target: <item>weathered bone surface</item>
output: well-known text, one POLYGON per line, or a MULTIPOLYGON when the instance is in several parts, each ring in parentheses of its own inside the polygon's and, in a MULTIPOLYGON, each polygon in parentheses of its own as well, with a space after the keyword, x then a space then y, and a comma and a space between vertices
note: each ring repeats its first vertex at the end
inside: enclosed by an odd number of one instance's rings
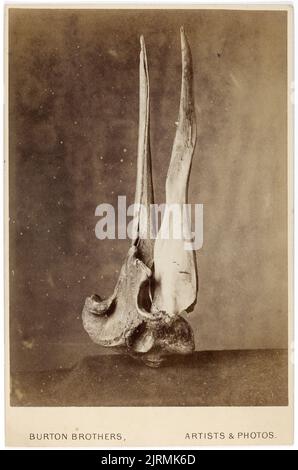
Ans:
MULTIPOLYGON (((104 346, 125 346, 130 354, 141 359, 149 366, 158 367, 166 354, 175 353, 186 354, 194 351, 194 341, 192 329, 188 323, 180 314, 184 311, 189 311, 196 301, 197 289, 196 261, 194 252, 185 250, 184 240, 169 239, 163 240, 160 233, 155 242, 150 237, 150 231, 154 222, 150 208, 154 201, 151 164, 149 126, 150 122, 149 95, 149 78, 146 51, 143 37, 141 37, 140 68, 140 82, 139 131, 136 192, 135 199, 137 210, 135 235, 123 265, 113 294, 107 300, 102 300, 97 294, 86 299, 82 315, 84 328, 94 342, 104 346), (146 207, 145 212, 140 209, 146 207)), ((196 137, 196 130, 192 86, 192 69, 190 49, 184 32, 181 27, 182 71, 182 79, 179 118, 166 184, 166 204, 183 204, 187 202, 188 181, 196 137)), ((172 224, 172 219, 163 218, 161 231, 165 224, 172 224)))
POLYGON ((143 323, 138 327, 128 339, 127 344, 129 352, 134 356, 141 358, 144 363, 152 367, 157 367, 165 360, 166 354, 174 353, 183 354, 188 354, 194 351, 194 339, 192 329, 186 320, 179 316, 169 324, 161 320, 152 325, 143 323))
MULTIPOLYGON (((166 311, 169 316, 175 316, 183 311, 188 309, 195 304, 197 293, 197 281, 195 252, 184 249, 185 239, 173 239, 172 218, 164 217, 162 225, 155 244, 154 253, 154 260, 156 288, 153 303, 155 309, 166 311), (168 229, 170 237, 169 239, 162 239, 161 232, 168 229)), ((177 129, 172 152, 166 183, 166 204, 177 204, 181 206, 187 203, 187 197, 189 176, 196 139, 196 129, 192 85, 192 67, 190 50, 183 30, 181 27, 182 71, 182 79, 180 105, 177 129)))
MULTIPOLYGON (((107 300, 101 300, 99 296, 87 297, 83 311, 83 324, 85 329, 94 342, 104 346, 122 346, 126 344, 126 339, 143 320, 142 315, 149 316, 150 304, 148 313, 142 306, 142 301, 138 307, 140 298, 144 292, 149 292, 149 284, 152 273, 150 267, 153 263, 153 240, 146 236, 147 227, 151 227, 150 214, 150 204, 153 204, 153 191, 149 136, 149 82, 147 60, 144 40, 141 36, 140 69, 140 99, 139 122, 139 132, 137 176, 135 203, 146 207, 148 216, 144 219, 144 211, 140 210, 136 216, 136 234, 120 272, 119 278, 113 293, 107 300)), ((150 299, 146 298, 147 304, 150 299)))
POLYGON ((120 346, 125 345, 126 338, 136 327, 142 323, 142 309, 138 309, 138 298, 141 288, 151 276, 152 272, 137 256, 138 249, 133 245, 129 250, 128 254, 120 272, 119 278, 113 293, 107 300, 102 300, 97 296, 87 297, 83 311, 83 324, 85 329, 93 341, 104 346, 120 346))

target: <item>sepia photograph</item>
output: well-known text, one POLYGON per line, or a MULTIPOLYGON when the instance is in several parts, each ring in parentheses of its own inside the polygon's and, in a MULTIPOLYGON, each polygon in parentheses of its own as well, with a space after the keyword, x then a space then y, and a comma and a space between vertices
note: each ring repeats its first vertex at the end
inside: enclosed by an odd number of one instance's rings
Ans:
MULTIPOLYGON (((12 7, 7 8, 7 84, 8 101, 7 124, 7 229, 9 245, 7 256, 8 303, 7 308, 8 373, 7 404, 10 410, 54 409, 95 407, 104 414, 104 409, 136 408, 186 409, 281 408, 290 409, 289 367, 291 335, 290 297, 291 245, 289 170, 292 161, 290 136, 289 7, 267 8, 131 7, 12 7)), ((39 435, 31 432, 36 446, 39 435)))

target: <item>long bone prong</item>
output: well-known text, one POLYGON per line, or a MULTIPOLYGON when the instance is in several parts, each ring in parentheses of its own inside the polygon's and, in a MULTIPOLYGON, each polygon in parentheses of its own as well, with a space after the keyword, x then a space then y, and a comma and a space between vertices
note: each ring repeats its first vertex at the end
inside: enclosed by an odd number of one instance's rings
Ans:
POLYGON ((138 248, 138 256, 147 266, 151 267, 153 262, 153 241, 150 236, 153 222, 151 218, 151 212, 150 208, 154 201, 152 175, 150 143, 150 102, 149 77, 145 42, 142 35, 140 41, 141 48, 140 53, 139 76, 139 125, 138 148, 137 173, 137 177, 135 199, 136 210, 137 214, 136 227, 136 236, 133 240, 133 244, 137 244, 138 248))
MULTIPOLYGON (((189 308, 195 303, 197 294, 197 286, 196 263, 194 252, 185 250, 185 241, 182 236, 185 231, 185 227, 180 227, 181 238, 176 240, 173 236, 173 218, 163 218, 162 225, 163 230, 167 228, 171 239, 162 240, 162 234, 166 231, 160 230, 155 244, 154 255, 155 276, 156 288, 153 303, 154 309, 166 311, 168 315, 174 316, 189 308)), ((178 122, 166 183, 166 205, 178 204, 183 215, 183 206, 187 201, 189 177, 196 139, 196 127, 194 107, 192 77, 192 62, 190 49, 183 27, 181 30, 182 76, 180 102, 178 122)), ((185 224, 186 220, 181 217, 181 223, 185 224)))
POLYGON ((86 330, 94 342, 106 346, 120 346, 125 344, 126 339, 136 327, 144 321, 144 316, 150 316, 151 301, 150 296, 150 287, 151 269, 153 262, 153 242, 150 238, 151 218, 150 206, 153 202, 153 189, 151 167, 149 124, 149 81, 147 59, 144 38, 141 37, 140 65, 139 78, 139 129, 136 190, 135 197, 135 203, 138 208, 135 215, 136 232, 125 261, 121 269, 119 277, 113 293, 108 299, 103 301, 95 296, 87 298, 83 311, 83 322, 86 330), (141 297, 145 307, 138 305, 141 297))
POLYGON ((181 44, 182 66, 181 94, 177 129, 174 141, 171 158, 166 181, 166 200, 167 204, 174 203, 178 203, 182 204, 187 202, 188 181, 196 140, 196 125, 193 94, 193 77, 192 60, 190 48, 183 27, 181 27, 181 44))

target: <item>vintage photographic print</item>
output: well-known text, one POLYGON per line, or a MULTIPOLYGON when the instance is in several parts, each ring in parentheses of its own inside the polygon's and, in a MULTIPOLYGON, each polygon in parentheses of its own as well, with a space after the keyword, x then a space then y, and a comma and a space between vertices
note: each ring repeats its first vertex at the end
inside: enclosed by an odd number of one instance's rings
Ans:
POLYGON ((7 296, 6 431, 8 444, 36 446, 175 445, 230 444, 255 444, 291 443, 292 436, 292 297, 291 192, 292 140, 291 90, 292 70, 292 12, 289 6, 141 6, 101 7, 67 6, 21 7, 12 5, 6 9, 7 147, 7 255, 6 264, 7 296))

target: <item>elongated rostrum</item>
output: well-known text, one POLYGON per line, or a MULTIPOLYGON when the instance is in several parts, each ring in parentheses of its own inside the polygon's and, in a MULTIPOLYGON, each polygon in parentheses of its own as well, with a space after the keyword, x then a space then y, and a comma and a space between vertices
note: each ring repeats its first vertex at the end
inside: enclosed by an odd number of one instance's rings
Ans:
MULTIPOLYGON (((150 98, 148 65, 144 39, 142 35, 140 39, 139 100, 139 126, 135 204, 139 209, 136 215, 136 230, 113 292, 108 298, 103 299, 98 295, 92 295, 86 299, 82 315, 84 328, 94 342, 102 346, 123 348, 134 357, 139 358, 148 366, 159 367, 169 353, 190 354, 195 348, 192 328, 184 317, 184 313, 192 311, 197 299, 198 288, 196 258, 194 251, 185 249, 185 239, 173 236, 172 218, 164 216, 156 239, 150 238, 150 230, 155 222, 150 208, 154 201, 150 145, 150 98), (168 238, 163 237, 161 233, 169 233, 168 238), (148 210, 140 210, 143 206, 148 210)), ((196 142, 196 126, 193 93, 193 77, 191 53, 184 29, 180 29, 181 38, 182 72, 180 104, 177 128, 166 180, 166 205, 175 204, 182 205, 187 203, 187 198, 190 170, 196 142)))

